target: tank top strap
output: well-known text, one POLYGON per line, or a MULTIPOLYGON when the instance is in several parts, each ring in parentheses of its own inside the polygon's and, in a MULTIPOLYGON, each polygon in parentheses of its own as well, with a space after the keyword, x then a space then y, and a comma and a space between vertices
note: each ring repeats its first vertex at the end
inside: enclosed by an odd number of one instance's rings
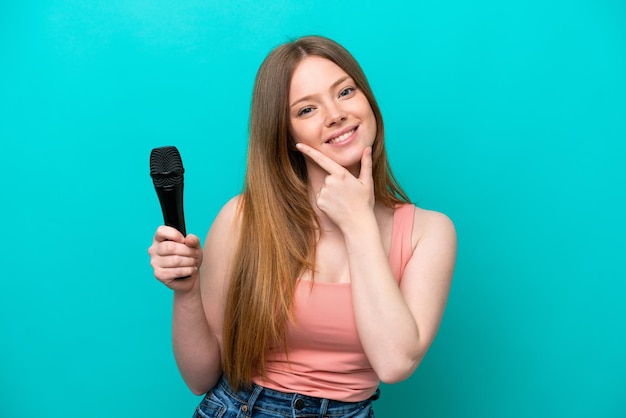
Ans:
POLYGON ((389 254, 390 265, 393 273, 398 283, 400 283, 405 268, 412 255, 412 232, 413 228, 415 205, 408 203, 396 206, 394 210, 391 243, 389 254))

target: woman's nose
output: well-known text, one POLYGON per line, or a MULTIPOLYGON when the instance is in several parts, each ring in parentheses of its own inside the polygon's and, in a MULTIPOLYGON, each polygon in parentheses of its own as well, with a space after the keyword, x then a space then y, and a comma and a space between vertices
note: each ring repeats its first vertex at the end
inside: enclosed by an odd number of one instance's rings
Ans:
POLYGON ((341 106, 333 103, 333 104, 328 105, 327 110, 326 120, 327 126, 331 126, 339 124, 347 119, 347 115, 341 106))

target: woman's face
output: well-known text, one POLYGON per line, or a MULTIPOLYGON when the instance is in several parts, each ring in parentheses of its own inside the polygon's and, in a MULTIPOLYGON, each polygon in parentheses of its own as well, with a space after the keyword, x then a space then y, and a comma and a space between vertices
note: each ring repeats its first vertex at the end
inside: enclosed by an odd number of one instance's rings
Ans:
POLYGON ((368 100, 352 79, 343 69, 331 61, 317 56, 307 56, 298 64, 293 74, 289 94, 289 107, 290 133, 296 143, 303 143, 318 150, 339 164, 358 175, 361 157, 365 148, 373 145, 376 134, 376 119, 368 100))

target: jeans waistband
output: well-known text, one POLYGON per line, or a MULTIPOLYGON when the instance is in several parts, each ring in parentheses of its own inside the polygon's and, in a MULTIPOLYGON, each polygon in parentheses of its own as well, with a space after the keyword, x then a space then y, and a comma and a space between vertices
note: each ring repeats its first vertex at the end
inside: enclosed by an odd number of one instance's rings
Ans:
POLYGON ((218 385, 219 389, 241 404, 243 409, 252 414, 252 408, 288 414, 294 410, 297 415, 308 416, 331 417, 341 417, 370 407, 372 401, 378 399, 380 393, 379 388, 369 399, 358 402, 346 402, 309 396, 296 393, 289 393, 278 391, 253 384, 249 387, 235 391, 228 383, 227 379, 223 375, 218 385))

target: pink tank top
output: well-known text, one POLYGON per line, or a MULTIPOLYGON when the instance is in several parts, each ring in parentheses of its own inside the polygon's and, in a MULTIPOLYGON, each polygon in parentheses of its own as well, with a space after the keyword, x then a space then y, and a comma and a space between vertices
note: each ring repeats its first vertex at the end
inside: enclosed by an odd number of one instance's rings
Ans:
MULTIPOLYGON (((265 376, 253 379, 256 384, 272 389, 290 393, 295 392, 310 396, 350 402, 365 400, 373 394, 379 384, 379 380, 366 357, 358 336, 352 305, 351 284, 347 283, 336 284, 301 281, 297 285, 294 298, 294 323, 288 324, 287 337, 289 351, 287 356, 283 351, 271 353, 267 365, 267 372, 265 376)), ((412 254, 411 234, 413 227, 414 205, 406 204, 397 207, 394 212, 391 245, 389 253, 390 266, 396 279, 399 283, 406 265, 412 254)))

